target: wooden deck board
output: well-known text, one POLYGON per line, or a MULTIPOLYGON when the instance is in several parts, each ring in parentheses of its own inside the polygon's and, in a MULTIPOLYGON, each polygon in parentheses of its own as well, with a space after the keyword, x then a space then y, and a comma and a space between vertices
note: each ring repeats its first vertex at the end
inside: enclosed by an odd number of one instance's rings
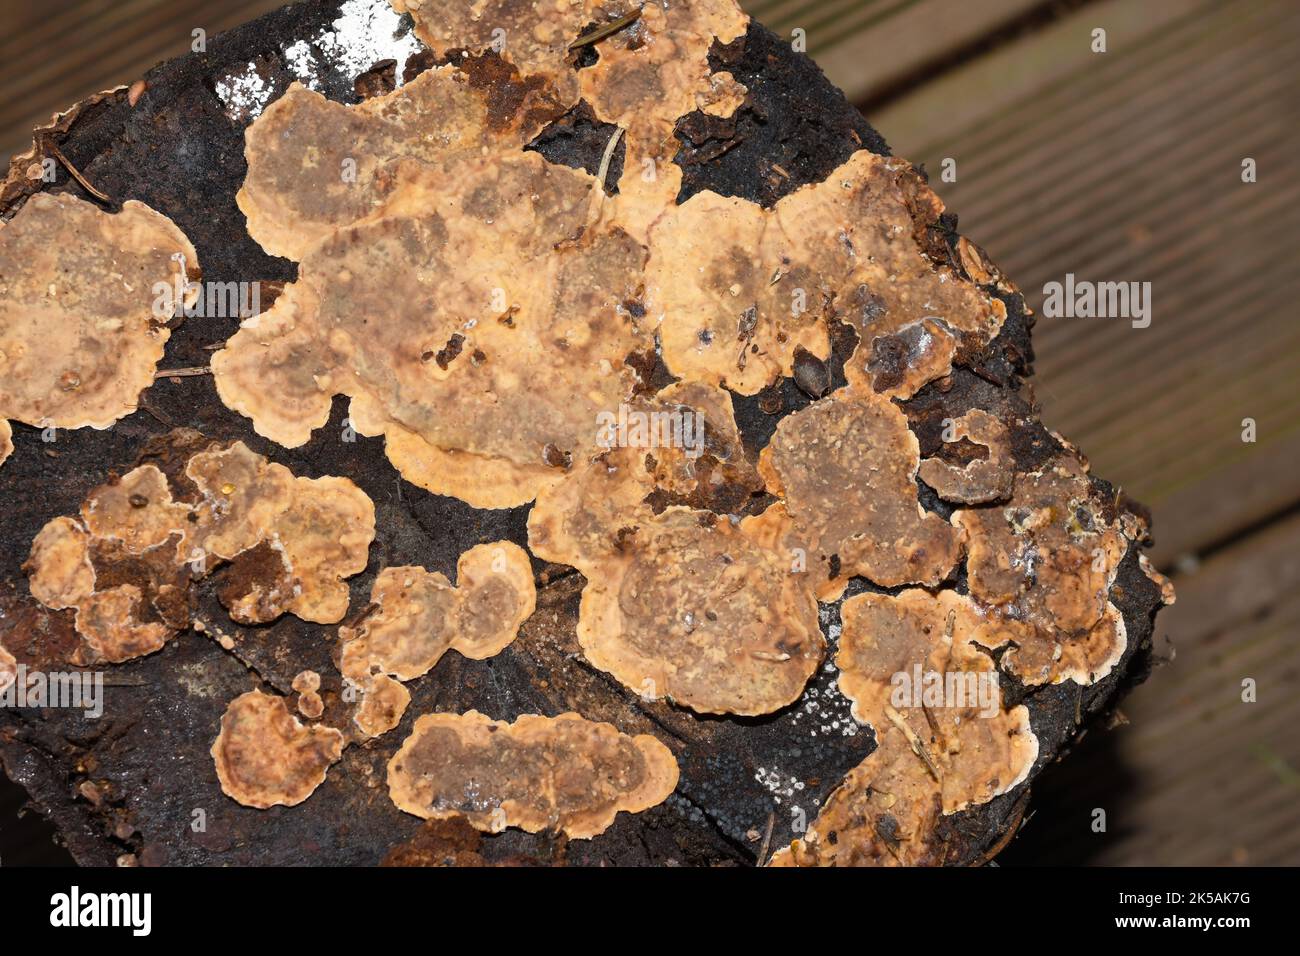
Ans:
POLYGON ((1214 3, 1159 0, 1143 5, 1097 4, 943 78, 869 117, 898 151, 937 173, 945 156, 957 159, 958 182, 934 180, 935 188, 961 216, 963 233, 980 243, 1019 284, 1040 317, 1035 331, 1036 389, 1047 423, 1080 444, 1097 470, 1155 509, 1158 564, 1167 565, 1300 499, 1300 437, 1296 433, 1300 347, 1291 312, 1300 284, 1285 250, 1300 229, 1300 107, 1293 94, 1293 65, 1300 52, 1300 8, 1286 2, 1214 3), (1152 282, 1152 325, 1138 330, 1123 320, 1042 317, 1043 286, 1069 272, 1083 280, 1152 282), (1093 26, 1108 28, 1109 52, 1095 55, 1087 46, 1093 26), (1242 184, 1239 166, 1244 155, 1258 160, 1261 181, 1242 184), (1258 442, 1243 445, 1241 421, 1249 416, 1257 422, 1258 442), (1022 64, 1056 64, 1036 80, 1022 64))

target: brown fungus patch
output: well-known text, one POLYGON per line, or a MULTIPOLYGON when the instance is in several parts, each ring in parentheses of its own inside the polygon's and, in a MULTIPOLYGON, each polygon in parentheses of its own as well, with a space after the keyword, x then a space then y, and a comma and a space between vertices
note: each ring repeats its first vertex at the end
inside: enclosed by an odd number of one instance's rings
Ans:
POLYGON ((442 574, 417 567, 389 567, 380 572, 372 588, 371 603, 375 610, 356 627, 340 627, 340 671, 359 688, 363 696, 355 722, 367 733, 379 726, 391 730, 407 703, 387 679, 409 682, 429 672, 449 649, 478 661, 498 654, 516 638, 520 626, 535 609, 536 593, 527 552, 515 544, 506 541, 479 545, 462 554, 457 564, 457 583, 454 588, 442 574), (376 701, 369 700, 373 691, 379 695, 376 701))
POLYGON ((216 383, 224 403, 252 418, 256 431, 287 446, 301 445, 327 418, 333 393, 352 396, 351 422, 363 435, 386 434, 388 455, 409 481, 480 507, 508 507, 526 502, 557 478, 553 454, 580 454, 595 445, 597 415, 630 397, 637 377, 624 358, 650 345, 650 333, 623 305, 638 298, 645 250, 618 227, 587 227, 584 218, 595 180, 583 172, 551 164, 532 152, 490 160, 453 180, 432 180, 429 192, 388 218, 336 232, 307 255, 295 282, 269 311, 248 321, 212 360, 216 383))
POLYGON ((1006 316, 1005 306, 946 266, 932 261, 915 237, 918 204, 935 217, 943 207, 906 163, 860 150, 822 182, 805 186, 768 208, 703 191, 664 213, 650 230, 646 289, 652 314, 660 319, 665 362, 675 374, 719 384, 752 395, 779 377, 791 375, 796 348, 825 359, 830 351, 824 319, 849 322, 867 345, 857 356, 864 362, 870 357, 872 340, 916 326, 918 342, 908 348, 894 372, 898 379, 883 392, 907 383, 910 391, 948 371, 954 350, 953 335, 984 345, 998 333, 1006 316))
POLYGON ((507 67, 500 84, 483 85, 452 65, 426 71, 396 91, 351 107, 336 103, 296 83, 247 129, 245 151, 250 171, 236 199, 248 220, 249 234, 270 253, 299 260, 336 229, 379 217, 404 188, 419 186, 408 181, 411 170, 452 172, 462 165, 478 161, 487 148, 509 151, 521 148, 561 111, 549 92, 525 81, 507 67), (519 89, 519 101, 510 115, 502 116, 493 109, 502 85, 519 89))
POLYGON ((923 460, 919 467, 919 476, 945 500, 969 504, 978 504, 1005 499, 1011 493, 1014 474, 1014 463, 1008 429, 998 418, 981 409, 973 409, 952 421, 951 433, 945 439, 949 446, 972 444, 983 450, 983 454, 970 457, 963 464, 945 460, 943 449, 934 457, 923 460))
POLYGON ((550 4, 537 0, 485 0, 477 4, 450 7, 425 0, 391 0, 396 10, 412 14, 416 34, 438 57, 448 57, 463 69, 478 56, 492 51, 533 81, 542 81, 562 111, 585 99, 599 119, 626 131, 626 154, 616 207, 619 222, 638 238, 665 207, 671 205, 680 187, 680 169, 671 161, 677 145, 673 135, 674 122, 681 116, 703 105, 724 116, 742 102, 736 84, 714 79, 707 57, 715 42, 729 43, 744 34, 749 20, 733 0, 678 0, 671 4, 643 4, 627 0, 550 4), (594 64, 581 58, 595 54, 594 64))
POLYGON ((184 473, 198 493, 192 501, 176 500, 166 476, 151 462, 93 490, 82 505, 80 518, 56 517, 37 534, 25 566, 34 598, 52 609, 76 608, 76 629, 85 642, 81 663, 126 661, 157 650, 189 622, 189 583, 229 561, 231 573, 218 593, 236 618, 244 623, 266 623, 286 612, 315 623, 335 623, 347 613, 348 591, 344 579, 363 571, 374 532, 374 504, 349 480, 340 478, 300 479, 237 442, 230 446, 197 452, 189 457, 184 473))
POLYGON ((474 710, 464 714, 427 714, 416 720, 414 730, 388 764, 389 793, 396 807, 427 820, 463 816, 475 828, 489 833, 516 826, 526 831, 557 830, 574 839, 587 839, 606 831, 620 811, 636 813, 661 803, 676 787, 679 769, 670 749, 650 735, 623 735, 611 724, 589 721, 572 712, 553 717, 522 715, 513 723, 495 721, 474 710))
POLYGON ((8 223, 0 226, 0 417, 43 427, 104 429, 135 410, 139 393, 150 385, 170 334, 167 324, 176 310, 192 303, 198 291, 190 282, 197 274, 197 256, 187 237, 168 219, 138 201, 128 200, 116 215, 66 194, 39 193, 31 197, 8 223))
POLYGON ((754 465, 747 459, 728 392, 696 381, 671 384, 650 397, 639 397, 599 418, 596 444, 603 450, 585 460, 575 461, 567 475, 540 494, 529 518, 529 543, 535 554, 546 560, 587 569, 622 552, 640 524, 673 504, 724 514, 738 514, 763 485, 754 465))
POLYGON ((951 572, 961 553, 961 533, 941 517, 921 509, 915 481, 919 460, 919 445, 899 407, 869 390, 843 390, 783 419, 759 461, 769 490, 782 496, 794 526, 789 547, 806 550, 808 568, 822 600, 832 599, 841 593, 849 577, 861 575, 886 588, 907 583, 937 585, 951 572))
POLYGON ((211 749, 222 791, 242 805, 262 809, 274 806, 294 806, 306 800, 324 780, 329 767, 340 759, 345 739, 337 729, 319 726, 305 726, 291 714, 283 698, 254 690, 235 698, 227 708, 221 720, 220 732, 211 749))
POLYGON ((957 351, 957 339, 945 323, 931 316, 908 324, 894 331, 872 337, 866 346, 860 346, 845 367, 846 380, 853 385, 864 384, 883 397, 904 399, 909 398, 925 385, 948 374, 957 351))
POLYGON ((941 814, 939 792, 925 772, 917 773, 917 757, 906 734, 890 725, 877 733, 877 748, 833 791, 804 837, 775 853, 768 865, 778 867, 837 866, 914 866, 943 865, 943 845, 935 839, 936 823, 941 814))
POLYGON ((935 594, 912 588, 895 596, 867 593, 848 598, 842 606, 843 632, 835 662, 840 670, 839 688, 853 703, 853 717, 880 730, 890 723, 904 732, 917 752, 916 773, 929 776, 938 788, 944 813, 953 813, 1009 791, 1027 778, 1039 751, 1037 740, 1031 730, 1026 706, 1003 709, 996 663, 980 646, 993 646, 1025 638, 1029 627, 988 617, 969 599, 949 590, 935 594))
POLYGON ((1002 506, 956 511, 952 520, 968 533, 970 596, 1005 616, 1033 626, 1035 637, 1007 650, 1002 665, 1026 683, 1039 684, 1070 679, 1086 685, 1107 675, 1123 654, 1127 642, 1123 620, 1108 596, 1128 544, 1108 502, 1102 500, 1079 459, 1065 454, 1040 472, 1016 475, 1011 499, 1002 506))
POLYGON ((294 678, 291 686, 298 696, 296 704, 299 713, 310 719, 320 718, 324 710, 324 703, 319 693, 320 683, 320 675, 314 671, 305 670, 298 673, 294 678))
POLYGON ((789 555, 755 533, 758 524, 738 523, 674 507, 644 522, 616 555, 582 569, 589 579, 581 600, 578 640, 588 660, 646 699, 667 697, 700 713, 768 714, 796 700, 823 657, 824 646, 815 599, 805 576, 794 571, 789 555))

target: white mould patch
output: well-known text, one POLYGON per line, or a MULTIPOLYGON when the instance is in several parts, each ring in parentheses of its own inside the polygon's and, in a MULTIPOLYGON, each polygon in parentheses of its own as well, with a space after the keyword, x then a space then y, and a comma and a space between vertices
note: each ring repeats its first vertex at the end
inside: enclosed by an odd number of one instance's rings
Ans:
POLYGON ((776 806, 782 805, 784 800, 792 799, 807 788, 803 781, 776 768, 770 768, 758 767, 754 779, 759 783, 770 793, 776 806))
POLYGON ((353 79, 385 60, 396 60, 396 84, 401 86, 407 59, 426 49, 387 0, 348 0, 340 7, 340 17, 334 21, 332 31, 323 31, 313 44, 333 66, 353 79))
POLYGON ((221 102, 228 117, 237 122, 250 122, 261 114, 274 97, 277 91, 274 83, 266 78, 257 62, 250 62, 240 71, 232 70, 214 81, 214 92, 221 102))
POLYGON ((320 92, 322 68, 311 44, 303 40, 299 40, 282 49, 285 66, 301 84, 314 91, 320 92))

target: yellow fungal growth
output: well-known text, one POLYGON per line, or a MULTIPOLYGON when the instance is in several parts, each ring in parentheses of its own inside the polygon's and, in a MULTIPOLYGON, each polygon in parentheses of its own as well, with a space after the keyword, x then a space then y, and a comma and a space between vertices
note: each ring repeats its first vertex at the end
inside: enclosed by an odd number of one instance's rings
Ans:
POLYGON ((427 714, 416 720, 414 731, 387 765, 390 797, 400 809, 428 820, 464 816, 474 828, 493 833, 512 826, 531 832, 554 829, 573 839, 588 839, 606 831, 620 811, 637 813, 661 803, 676 787, 679 769, 670 749, 650 735, 628 736, 609 724, 589 721, 572 712, 552 718, 525 714, 512 723, 493 720, 474 710, 464 714, 427 714))
POLYGON ((211 749, 222 791, 244 806, 265 809, 274 806, 294 806, 306 800, 324 780, 329 767, 341 757, 344 743, 343 734, 332 728, 304 725, 290 713, 283 698, 254 690, 241 695, 231 702, 222 718, 220 731, 211 749))

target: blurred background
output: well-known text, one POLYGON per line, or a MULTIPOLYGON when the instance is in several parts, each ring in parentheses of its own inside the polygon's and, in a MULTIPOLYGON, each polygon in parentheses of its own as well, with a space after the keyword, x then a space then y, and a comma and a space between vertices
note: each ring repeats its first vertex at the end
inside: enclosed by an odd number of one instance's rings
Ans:
MULTIPOLYGON (((899 154, 924 167, 962 227, 1020 287, 1037 313, 1035 390, 1047 424, 1076 442, 1102 475, 1154 510, 1154 563, 1175 580, 1179 601, 1157 620, 1157 654, 1168 661, 1121 706, 1127 723, 1089 735, 1075 754, 1040 777, 1028 821, 998 864, 1300 864, 1300 323, 1296 243, 1300 236, 1300 2, 1276 0, 746 0, 745 9, 781 36, 806 38, 806 49, 899 154), (1152 283, 1152 323, 1142 330, 1121 319, 1042 318, 1043 285, 1068 274, 1087 280, 1152 283), (1092 832, 1093 808, 1106 809, 1107 832, 1092 832), (1242 702, 1242 681, 1257 685, 1257 702, 1242 702), (1246 159, 1254 160, 1257 182, 1242 182, 1246 159), (1254 421, 1254 442, 1242 440, 1245 419, 1254 421)), ((0 155, 25 150, 31 128, 90 93, 132 81, 158 61, 188 52, 192 28, 213 34, 283 4, 258 0, 0 0, 0 155)), ((24 793, 0 782, 0 861, 11 864, 67 861, 32 813, 17 824, 24 793)))

